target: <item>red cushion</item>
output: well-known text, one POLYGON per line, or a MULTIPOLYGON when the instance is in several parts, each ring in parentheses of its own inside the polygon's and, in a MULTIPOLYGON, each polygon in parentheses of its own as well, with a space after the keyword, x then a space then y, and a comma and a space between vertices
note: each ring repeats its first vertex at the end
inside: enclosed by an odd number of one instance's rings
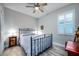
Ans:
POLYGON ((67 51, 71 51, 71 52, 79 54, 79 43, 71 41, 68 41, 65 47, 65 48, 67 51))

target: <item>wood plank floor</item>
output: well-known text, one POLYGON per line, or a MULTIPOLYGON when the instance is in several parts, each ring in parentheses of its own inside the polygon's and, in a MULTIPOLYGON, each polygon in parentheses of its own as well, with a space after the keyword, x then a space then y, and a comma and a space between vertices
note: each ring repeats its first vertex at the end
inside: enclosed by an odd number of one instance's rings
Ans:
POLYGON ((25 52, 23 50, 20 46, 13 46, 15 47, 11 47, 7 49, 3 52, 2 56, 25 56, 25 52))
MULTIPOLYGON (((54 45, 52 48, 50 48, 38 56, 67 56, 67 53, 64 48, 54 45)), ((17 47, 6 49, 8 50, 4 51, 3 56, 25 56, 25 54, 23 50, 22 52, 22 48, 18 46, 15 46, 17 47), (13 51, 13 52, 12 53, 12 51, 13 51)))
POLYGON ((40 56, 67 56, 67 53, 64 48, 56 46, 53 46, 53 48, 50 48, 46 51, 39 55, 40 56))

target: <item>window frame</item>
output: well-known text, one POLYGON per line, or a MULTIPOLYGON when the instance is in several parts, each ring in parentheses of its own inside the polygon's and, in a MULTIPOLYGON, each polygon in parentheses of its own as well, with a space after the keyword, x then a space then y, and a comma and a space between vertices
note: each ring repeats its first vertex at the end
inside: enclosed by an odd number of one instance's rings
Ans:
POLYGON ((74 35, 75 29, 75 9, 74 9, 67 11, 60 14, 58 14, 57 18, 57 33, 60 35, 74 35), (65 20, 66 19, 65 16, 66 15, 69 13, 70 13, 74 14, 72 15, 73 25, 73 33, 70 34, 66 33, 66 32, 65 28, 67 27, 64 27, 64 32, 65 33, 61 33, 58 31, 59 29, 59 16, 62 16, 63 15, 65 19, 64 18, 64 26, 67 26, 66 25, 65 22, 66 24, 65 20))

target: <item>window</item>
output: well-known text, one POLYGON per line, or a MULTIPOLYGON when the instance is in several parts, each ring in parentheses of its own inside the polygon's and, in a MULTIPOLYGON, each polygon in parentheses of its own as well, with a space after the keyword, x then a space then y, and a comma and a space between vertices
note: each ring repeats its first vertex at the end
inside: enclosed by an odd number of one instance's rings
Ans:
POLYGON ((63 14, 58 16, 58 33, 61 34, 73 34, 74 30, 74 20, 73 13, 74 15, 73 11, 71 12, 63 13, 63 14))

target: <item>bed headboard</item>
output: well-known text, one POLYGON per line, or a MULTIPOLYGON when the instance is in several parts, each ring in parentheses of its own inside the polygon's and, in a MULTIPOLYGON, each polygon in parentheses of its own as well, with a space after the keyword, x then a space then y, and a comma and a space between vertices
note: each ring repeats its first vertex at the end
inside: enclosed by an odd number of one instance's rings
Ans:
POLYGON ((35 30, 31 28, 19 28, 19 33, 21 34, 25 34, 29 32, 33 32, 35 30))
POLYGON ((19 39, 20 41, 20 36, 22 35, 26 35, 25 36, 33 34, 34 29, 30 28, 19 28, 19 39))

